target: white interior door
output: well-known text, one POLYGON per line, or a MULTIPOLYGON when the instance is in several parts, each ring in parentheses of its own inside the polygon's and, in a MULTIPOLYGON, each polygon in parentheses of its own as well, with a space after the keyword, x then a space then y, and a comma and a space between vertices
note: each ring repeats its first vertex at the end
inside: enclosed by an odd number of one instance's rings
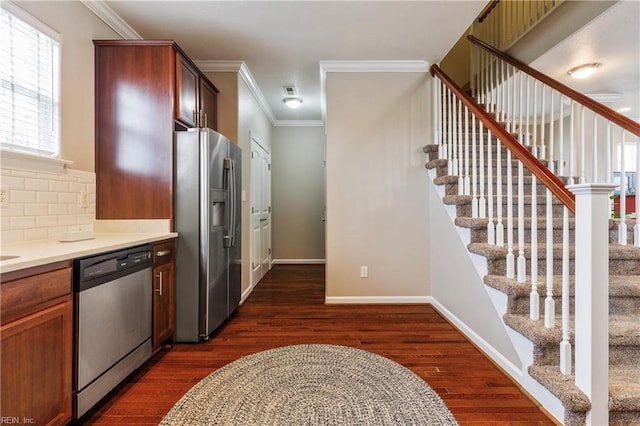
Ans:
POLYGON ((259 143, 252 139, 251 162, 251 236, 251 259, 252 273, 251 286, 255 285, 267 272, 270 269, 272 256, 271 249, 271 170, 270 155, 259 143))

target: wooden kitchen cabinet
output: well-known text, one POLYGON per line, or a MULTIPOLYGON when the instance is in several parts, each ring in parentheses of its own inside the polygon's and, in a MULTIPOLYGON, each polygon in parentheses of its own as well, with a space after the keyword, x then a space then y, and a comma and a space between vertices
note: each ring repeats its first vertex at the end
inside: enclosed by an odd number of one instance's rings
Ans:
POLYGON ((176 81, 177 85, 176 108, 176 119, 180 121, 188 127, 199 127, 199 116, 200 108, 198 100, 199 86, 199 78, 197 69, 187 61, 185 57, 176 51, 176 81))
POLYGON ((208 126, 216 131, 217 89, 174 42, 163 40, 95 40, 95 121, 96 219, 173 219, 173 130, 204 125, 200 117, 207 116, 208 126))
POLYGON ((175 324, 175 240, 168 240, 154 244, 153 249, 154 262, 153 275, 153 327, 152 344, 153 350, 157 349, 165 342, 170 339, 173 344, 175 324))
POLYGON ((200 119, 200 127, 205 127, 213 129, 217 129, 217 89, 206 80, 200 78, 199 95, 200 119))
POLYGON ((73 344, 72 272, 71 263, 67 261, 9 273, 2 274, 0 285, 0 310, 1 390, 0 409, 3 419, 18 419, 20 424, 64 425, 72 419, 72 350, 73 344))

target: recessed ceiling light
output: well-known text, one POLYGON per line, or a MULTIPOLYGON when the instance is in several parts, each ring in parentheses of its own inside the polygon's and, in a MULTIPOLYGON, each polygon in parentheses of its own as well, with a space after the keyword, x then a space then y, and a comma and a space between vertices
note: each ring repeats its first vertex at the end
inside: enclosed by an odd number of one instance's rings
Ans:
POLYGON ((622 113, 630 111, 633 108, 629 107, 623 107, 618 109, 617 108, 617 112, 622 113))
POLYGON ((596 63, 589 63, 591 64, 586 64, 575 67, 569 70, 568 73, 571 77, 579 79, 583 79, 588 77, 594 74, 601 65, 602 64, 596 63))
POLYGON ((302 103, 303 102, 301 98, 297 97, 287 97, 282 100, 285 104, 285 105, 291 108, 298 108, 302 103))

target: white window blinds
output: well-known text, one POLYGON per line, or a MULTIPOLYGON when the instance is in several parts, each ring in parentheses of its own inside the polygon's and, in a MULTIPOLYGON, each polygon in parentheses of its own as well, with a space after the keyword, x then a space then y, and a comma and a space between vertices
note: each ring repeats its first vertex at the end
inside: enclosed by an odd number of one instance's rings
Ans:
POLYGON ((60 46, 58 41, 3 8, 1 12, 0 103, 0 148, 25 151, 42 155, 55 156, 59 155, 59 68, 60 46))

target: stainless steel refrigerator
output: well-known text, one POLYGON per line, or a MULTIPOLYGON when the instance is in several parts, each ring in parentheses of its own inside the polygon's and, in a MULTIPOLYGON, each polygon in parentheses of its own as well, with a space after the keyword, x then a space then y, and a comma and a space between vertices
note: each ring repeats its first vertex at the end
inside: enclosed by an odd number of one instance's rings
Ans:
POLYGON ((239 304, 241 289, 241 149, 224 136, 210 129, 190 129, 175 132, 175 179, 174 196, 175 228, 178 234, 175 292, 176 300, 176 340, 182 342, 195 342, 207 339, 233 312, 239 304))

